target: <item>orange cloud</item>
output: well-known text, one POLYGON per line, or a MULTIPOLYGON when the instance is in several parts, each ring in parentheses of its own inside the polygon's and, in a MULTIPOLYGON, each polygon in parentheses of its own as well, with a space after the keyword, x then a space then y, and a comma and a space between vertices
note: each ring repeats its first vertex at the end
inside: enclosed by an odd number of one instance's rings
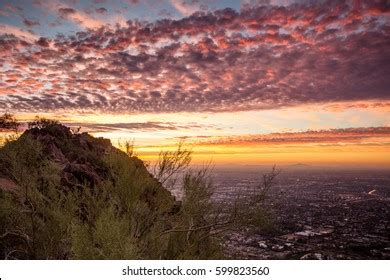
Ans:
POLYGON ((375 144, 379 144, 390 143, 390 127, 368 127, 363 128, 352 128, 340 129, 318 130, 299 132, 272 133, 268 134, 248 135, 241 136, 219 137, 212 139, 202 140, 196 143, 199 145, 286 145, 313 144, 317 145, 338 144, 364 144, 368 143, 375 144))

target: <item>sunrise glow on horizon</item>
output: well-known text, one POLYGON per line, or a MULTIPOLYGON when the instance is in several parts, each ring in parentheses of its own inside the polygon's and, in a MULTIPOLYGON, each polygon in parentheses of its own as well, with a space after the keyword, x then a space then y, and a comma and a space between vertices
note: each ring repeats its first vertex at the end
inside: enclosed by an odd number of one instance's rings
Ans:
POLYGON ((181 0, 147 1, 98 1, 94 0, 60 1, 35 1, 0 1, 0 113, 11 112, 22 122, 28 122, 39 116, 54 119, 98 137, 109 138, 115 146, 121 141, 134 139, 136 153, 144 160, 155 160, 160 150, 171 149, 182 139, 194 152, 194 163, 211 162, 218 164, 333 164, 390 167, 390 7, 380 1, 308 1, 301 0, 281 1, 187 1, 181 0))

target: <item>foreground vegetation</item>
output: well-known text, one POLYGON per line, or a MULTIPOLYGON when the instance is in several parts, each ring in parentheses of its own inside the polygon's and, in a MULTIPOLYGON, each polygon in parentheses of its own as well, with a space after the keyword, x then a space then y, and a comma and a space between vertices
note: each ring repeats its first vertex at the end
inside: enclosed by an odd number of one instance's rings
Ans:
MULTIPOLYGON (((238 197, 233 203, 217 204, 212 202, 213 187, 208 166, 196 171, 190 170, 191 152, 180 144, 175 152, 162 152, 158 163, 151 168, 153 177, 143 163, 134 155, 132 145, 127 143, 123 152, 89 135, 70 130, 54 121, 38 119, 29 124, 29 129, 20 136, 8 138, 0 149, 0 257, 6 259, 208 259, 223 258, 223 238, 228 231, 246 229, 258 229, 270 223, 262 204, 278 172, 274 169, 263 177, 263 182, 254 190, 251 198, 243 200, 238 197), (99 180, 93 180, 79 172, 77 181, 65 180, 63 162, 70 162, 70 167, 88 164, 99 180), (177 202, 167 189, 179 185, 183 193, 183 201, 177 202)), ((16 120, 10 115, 3 115, 0 121, 1 128, 18 132, 16 120)))

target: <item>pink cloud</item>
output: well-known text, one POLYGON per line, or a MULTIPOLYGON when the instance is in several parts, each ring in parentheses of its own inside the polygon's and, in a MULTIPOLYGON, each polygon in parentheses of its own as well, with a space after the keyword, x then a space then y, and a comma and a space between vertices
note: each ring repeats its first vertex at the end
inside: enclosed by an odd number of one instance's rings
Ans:
POLYGON ((59 15, 63 18, 72 21, 77 24, 83 27, 91 29, 96 29, 106 24, 105 22, 96 19, 84 12, 70 8, 59 8, 58 11, 59 15))
POLYGON ((64 3, 57 0, 52 1, 41 1, 36 3, 44 10, 48 10, 58 15, 60 18, 71 21, 80 26, 85 28, 92 29, 96 29, 103 26, 107 23, 98 19, 97 19, 85 12, 75 9, 68 5, 64 3))
POLYGON ((200 5, 197 3, 189 3, 183 0, 171 0, 171 3, 177 11, 186 16, 188 16, 194 13, 195 12, 200 10, 200 5))
POLYGON ((24 30, 15 26, 10 25, 6 24, 0 24, 0 34, 11 34, 17 37, 27 41, 31 42, 39 38, 39 36, 30 32, 24 30))
MULTIPOLYGON (((126 21, 122 19, 122 28, 86 20, 74 9, 64 6, 52 6, 63 16, 85 25, 87 29, 69 37, 43 38, 30 45, 9 36, 0 37, 0 51, 4 56, 3 63, 19 75, 41 82, 38 88, 7 77, 7 73, 0 72, 2 92, 0 107, 12 107, 18 110, 48 111, 58 108, 81 110, 125 112, 219 112, 269 109, 308 104, 325 104, 367 102, 388 103, 390 86, 389 47, 390 30, 387 18, 389 7, 367 1, 358 11, 342 2, 332 2, 331 6, 314 5, 296 6, 260 6, 239 12, 232 9, 226 9, 194 14, 177 20, 167 19, 154 22, 126 21), (18 44, 25 49, 15 48, 18 44)), ((342 106, 332 110, 344 110, 342 106)))

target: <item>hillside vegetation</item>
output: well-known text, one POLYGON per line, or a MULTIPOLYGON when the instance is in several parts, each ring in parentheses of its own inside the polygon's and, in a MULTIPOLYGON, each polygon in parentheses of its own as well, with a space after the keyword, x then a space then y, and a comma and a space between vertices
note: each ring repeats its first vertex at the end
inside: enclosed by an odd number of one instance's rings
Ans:
MULTIPOLYGON (((265 221, 260 206, 249 210, 238 199, 234 204, 224 205, 215 205, 210 201, 213 188, 206 169, 185 172, 181 184, 184 195, 184 200, 179 203, 161 183, 171 178, 174 172, 188 166, 190 159, 190 152, 181 150, 171 153, 162 153, 156 176, 151 175, 141 160, 129 153, 124 152, 112 146, 109 140, 93 137, 86 133, 80 133, 53 121, 41 120, 30 124, 29 129, 19 136, 9 140, 0 149, 0 257, 4 259, 200 259, 223 258, 222 247, 222 237, 225 232, 245 226, 258 226, 265 221)), ((254 205, 260 204, 275 175, 263 177, 271 181, 265 183, 253 197, 254 205)))

